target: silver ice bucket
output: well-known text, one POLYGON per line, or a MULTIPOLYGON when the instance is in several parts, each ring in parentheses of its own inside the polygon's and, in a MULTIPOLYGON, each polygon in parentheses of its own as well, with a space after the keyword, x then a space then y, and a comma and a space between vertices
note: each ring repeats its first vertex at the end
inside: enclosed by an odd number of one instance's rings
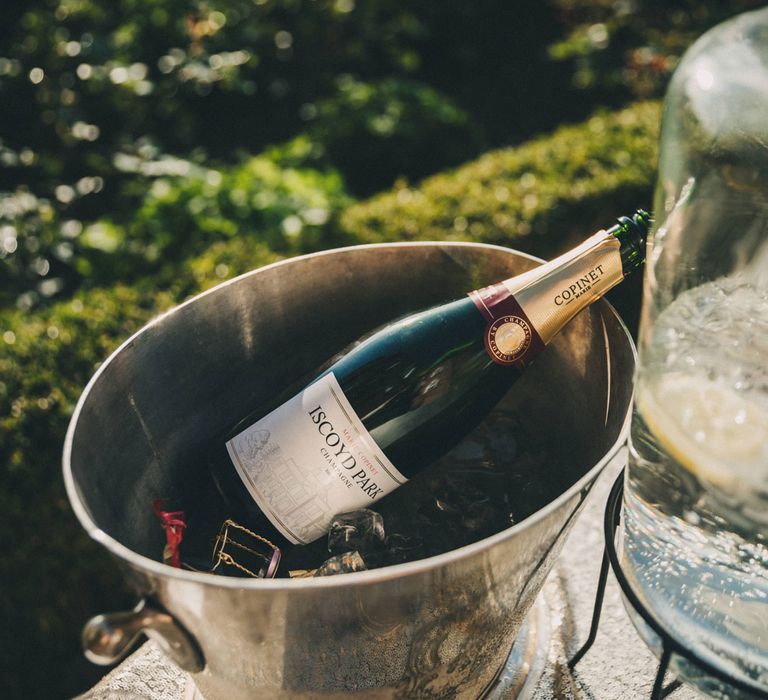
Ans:
POLYGON ((480 698, 492 684, 597 475, 625 440, 632 392, 635 346, 610 304, 600 301, 574 319, 504 400, 534 426, 543 426, 567 452, 567 483, 562 494, 521 522, 479 542, 436 556, 391 567, 328 578, 272 580, 226 578, 172 568, 158 562, 164 535, 151 513, 151 500, 201 476, 205 446, 254 404, 280 391, 358 336, 384 322, 531 268, 537 260, 505 248, 471 243, 416 243, 361 246, 293 258, 249 273, 198 296, 149 323, 107 359, 85 389, 70 424, 64 452, 64 474, 71 505, 87 532, 111 552, 142 599, 135 610, 96 617, 84 629, 86 652, 96 662, 117 661, 140 631, 157 640, 173 661, 189 672, 206 700, 248 698, 480 698))

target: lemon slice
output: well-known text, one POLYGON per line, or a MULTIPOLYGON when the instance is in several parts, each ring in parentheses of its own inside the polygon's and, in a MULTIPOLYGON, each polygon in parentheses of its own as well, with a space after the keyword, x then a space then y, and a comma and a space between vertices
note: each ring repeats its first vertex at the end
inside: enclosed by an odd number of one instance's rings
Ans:
POLYGON ((741 491, 754 485, 764 488, 768 474, 768 419, 766 411, 745 395, 706 378, 674 373, 654 381, 641 383, 636 398, 638 410, 652 433, 663 448, 680 464, 699 478, 727 491, 741 491))

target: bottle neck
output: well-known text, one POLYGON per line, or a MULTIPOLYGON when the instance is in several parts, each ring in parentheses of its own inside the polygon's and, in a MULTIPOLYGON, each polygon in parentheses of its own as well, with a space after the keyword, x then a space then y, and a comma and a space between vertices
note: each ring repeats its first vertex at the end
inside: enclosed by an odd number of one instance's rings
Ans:
POLYGON ((581 310, 602 296, 633 270, 640 266, 644 258, 645 242, 650 216, 639 210, 632 218, 622 217, 614 227, 595 234, 580 245, 548 263, 498 284, 470 293, 470 297, 488 322, 485 333, 485 345, 492 359, 502 365, 512 364, 523 368, 546 345, 557 332, 581 310))
POLYGON ((619 252, 624 277, 642 266, 645 257, 646 240, 650 217, 645 211, 639 210, 632 218, 620 217, 615 225, 608 229, 599 231, 588 238, 580 244, 555 258, 528 271, 501 282, 511 293, 515 294, 525 287, 584 255, 604 242, 607 237, 613 237, 619 241, 619 252))
POLYGON ((645 252, 648 229, 651 223, 650 214, 640 209, 632 218, 626 217, 620 217, 615 225, 605 232, 620 241, 620 253, 624 276, 641 267, 645 259, 645 252))

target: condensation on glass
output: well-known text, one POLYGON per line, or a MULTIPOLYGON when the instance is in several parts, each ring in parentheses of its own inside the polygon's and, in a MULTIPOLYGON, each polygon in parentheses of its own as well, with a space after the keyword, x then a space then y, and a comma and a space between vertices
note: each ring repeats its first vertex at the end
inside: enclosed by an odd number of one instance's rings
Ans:
MULTIPOLYGON (((628 475, 625 488, 622 559, 634 589, 653 614, 689 648, 727 674, 768 690, 768 357, 768 9, 738 16, 705 34, 687 51, 672 79, 664 105, 659 170, 654 207, 655 225, 649 240, 628 475)), ((697 671, 680 662, 674 670, 709 693, 730 692, 693 679, 697 671)))

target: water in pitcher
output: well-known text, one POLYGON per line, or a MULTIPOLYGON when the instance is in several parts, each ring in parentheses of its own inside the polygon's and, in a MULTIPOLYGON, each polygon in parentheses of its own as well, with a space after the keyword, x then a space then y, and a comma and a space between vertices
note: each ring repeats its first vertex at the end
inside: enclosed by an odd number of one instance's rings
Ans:
POLYGON ((622 560, 634 589, 656 618, 700 656, 734 677, 751 679, 768 690, 768 361, 768 294, 744 277, 721 278, 683 293, 659 315, 646 333, 631 431, 628 481, 625 490, 622 560))

